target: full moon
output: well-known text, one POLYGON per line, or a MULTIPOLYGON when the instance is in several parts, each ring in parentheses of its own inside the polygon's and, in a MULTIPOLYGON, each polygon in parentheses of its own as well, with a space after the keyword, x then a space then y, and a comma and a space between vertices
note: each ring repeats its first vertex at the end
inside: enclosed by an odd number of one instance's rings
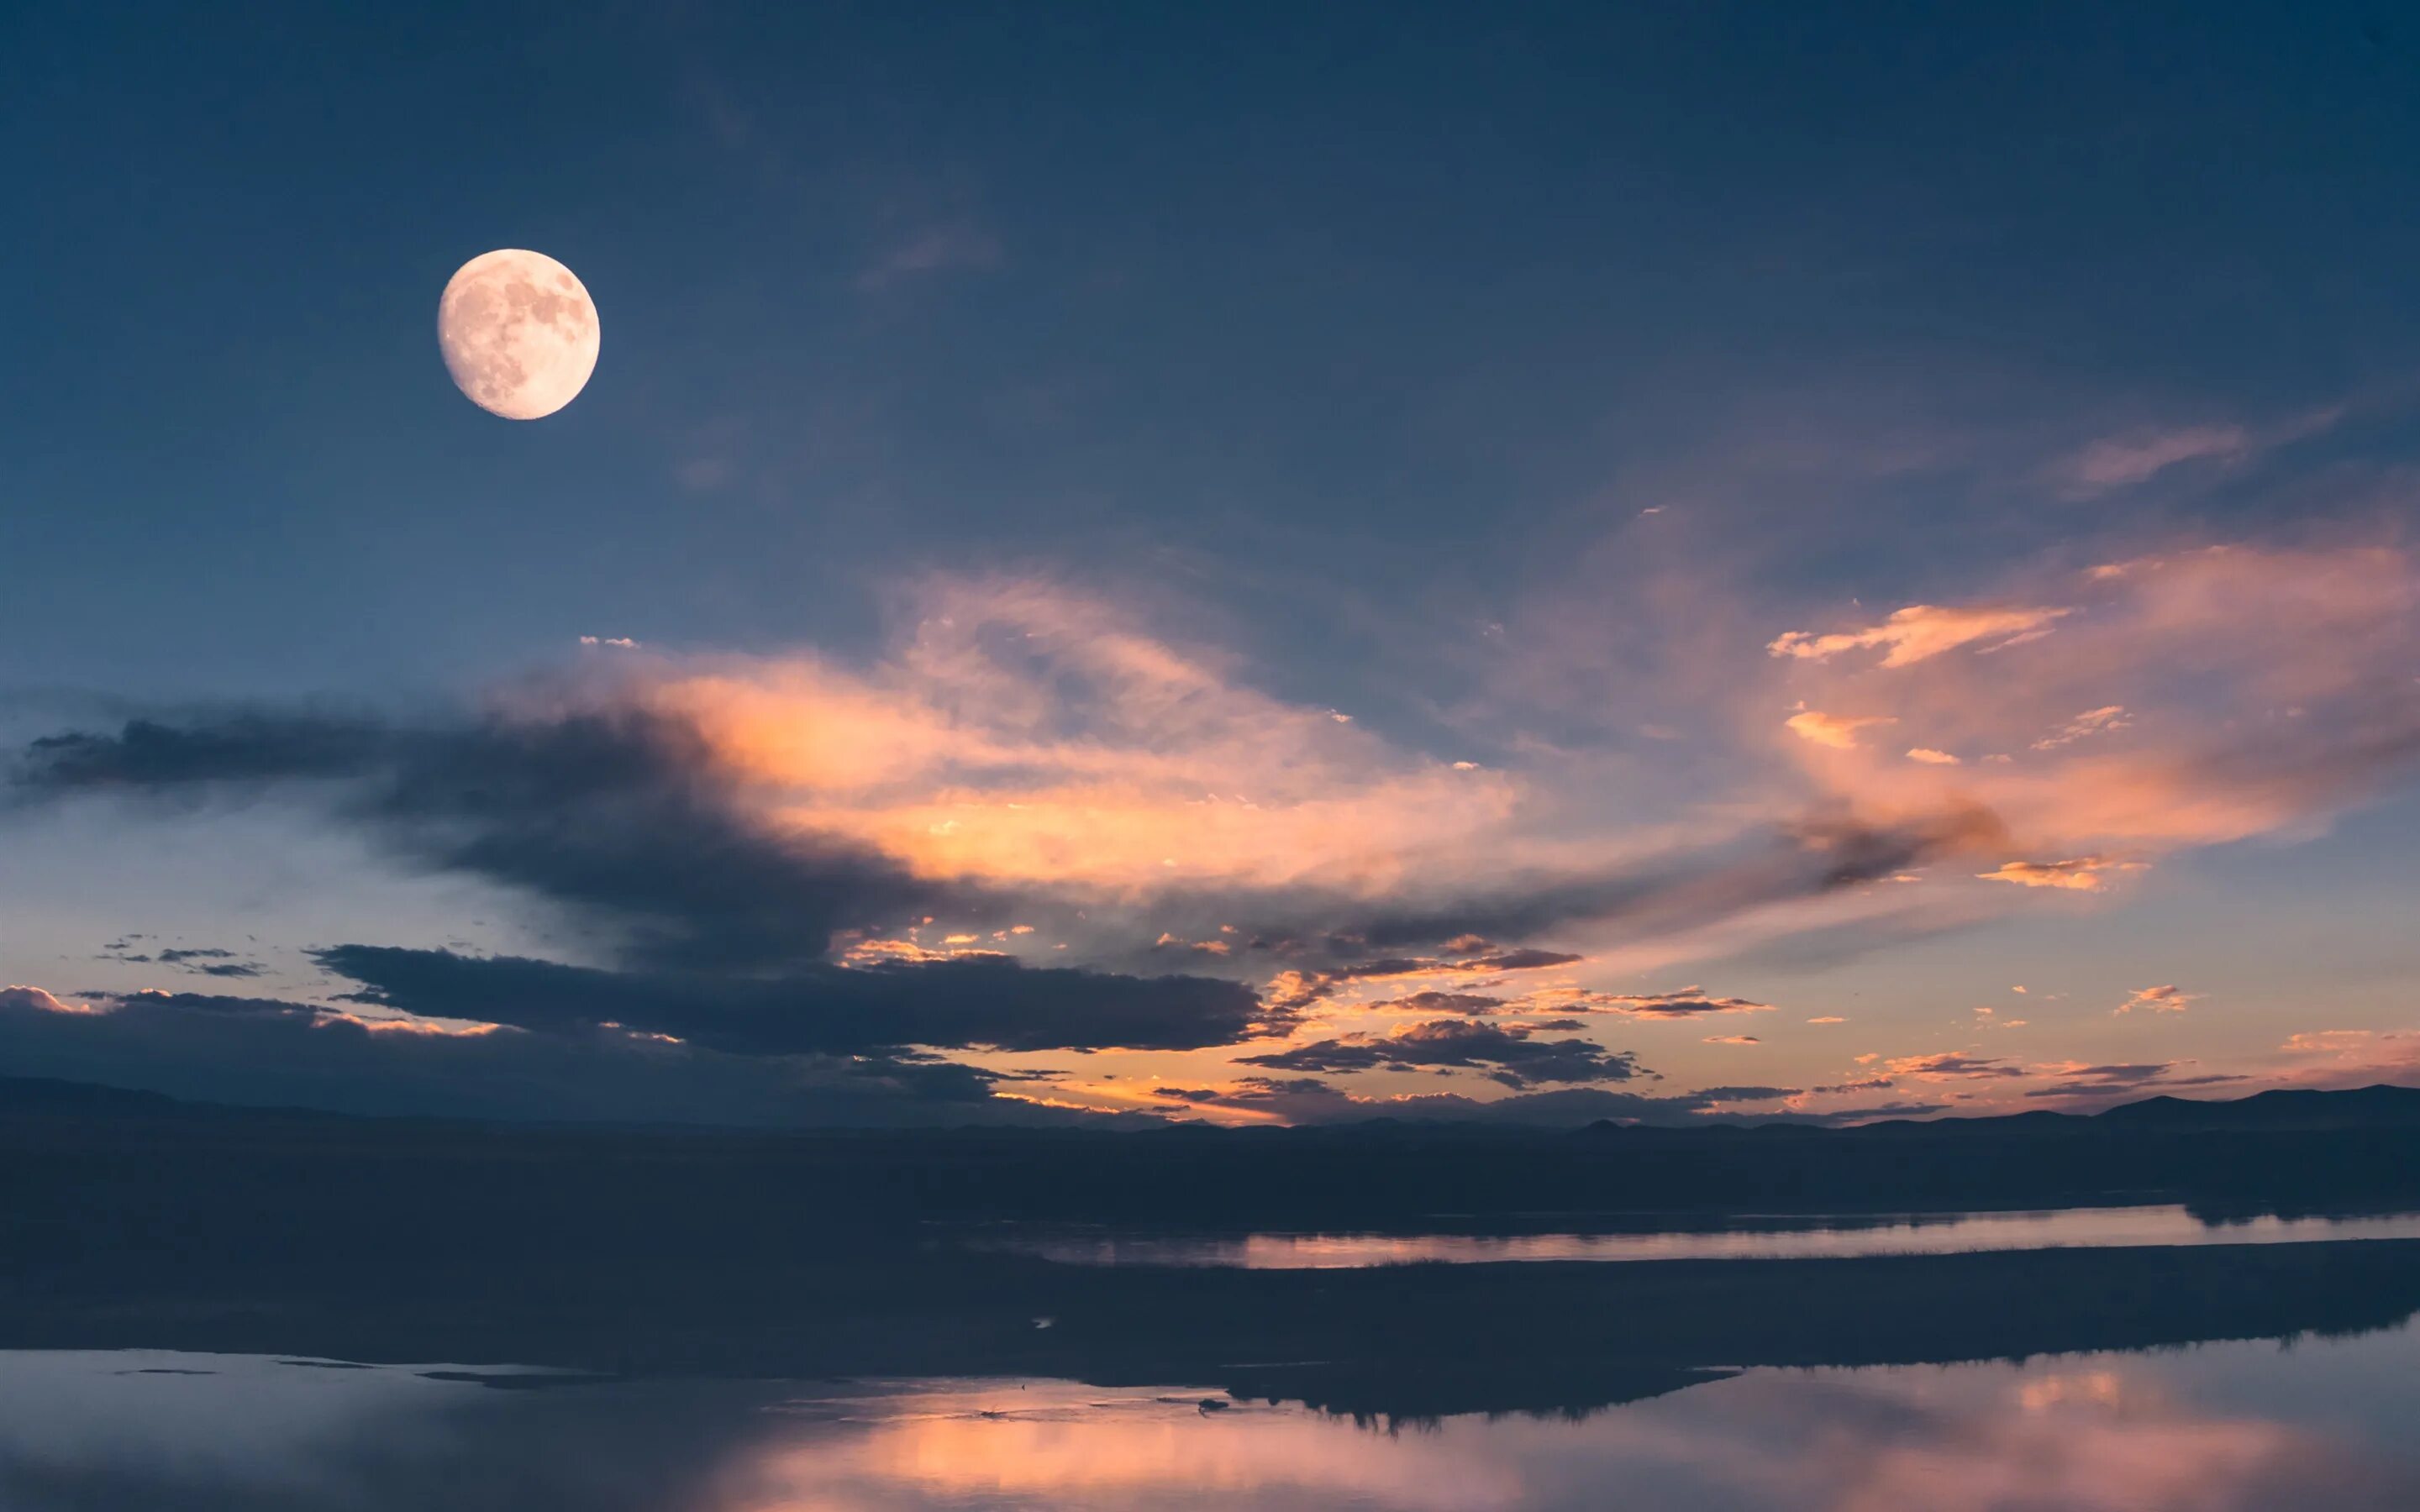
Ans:
POLYGON ((593 372, 599 350, 599 321, 587 290, 569 270, 551 257, 526 250, 502 249, 473 258, 453 274, 441 298, 437 330, 446 366, 461 393, 483 409, 510 420, 535 420, 559 411, 580 393, 593 372))

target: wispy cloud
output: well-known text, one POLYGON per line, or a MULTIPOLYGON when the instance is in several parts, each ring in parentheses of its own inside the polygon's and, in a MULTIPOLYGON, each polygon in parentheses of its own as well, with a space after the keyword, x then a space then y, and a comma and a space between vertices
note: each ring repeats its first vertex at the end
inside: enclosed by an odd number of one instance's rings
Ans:
POLYGON ((2112 704, 2081 713, 2056 732, 2033 742, 2030 748, 2039 751, 2049 751, 2091 736, 2125 728, 2132 722, 2127 710, 2121 705, 2112 704))
POLYGON ((1837 749, 1852 749, 1858 746, 1858 731, 1897 723, 1895 717, 1886 716, 1839 716, 1815 710, 1807 710, 1790 716, 1783 724, 1805 741, 1837 749))
POLYGON ((2254 443, 2245 430, 2234 424, 2205 424, 2160 430, 2140 430, 2092 441, 2054 470, 2075 491, 2097 492, 2141 484, 2177 465, 2202 460, 2236 461, 2246 455, 2254 443))
POLYGON ((1892 1076, 1929 1081, 1986 1080, 2021 1078, 2028 1074, 2023 1066, 1998 1057, 1978 1057, 1955 1052, 1886 1058, 1884 1063, 1892 1076))
POLYGON ((950 224, 926 228, 892 245, 857 277, 858 288, 874 293, 892 288, 907 281, 950 271, 979 271, 997 268, 1002 260, 1002 248, 997 238, 981 226, 970 224, 950 224))
POLYGON ((2149 863, 2095 856, 2045 862, 2013 859, 1990 872, 1977 874, 1982 880, 2005 882, 2027 887, 2042 887, 2084 891, 2104 890, 2112 874, 2146 870, 2149 863))
POLYGON ((2343 419, 2348 409, 2339 404, 2312 409, 2256 426, 2222 421, 2142 426, 2098 438, 2052 464, 2048 473, 2053 484, 2070 499, 2083 499, 2147 484, 2175 469, 2195 465, 2228 468, 2243 465, 2273 450, 2331 430, 2343 419))
POLYGON ((2136 990, 2113 1011, 2122 1014, 2140 1010, 2156 1013, 2180 1013, 2185 1011, 2191 1003, 2197 1000, 2197 995, 2187 994, 2174 984, 2162 984, 2136 990))
POLYGON ((1775 657, 1823 662, 1860 649, 1885 648, 1879 667, 1906 668, 1966 646, 1991 652, 2046 633, 2054 622, 2072 611, 2059 607, 1982 606, 1962 608, 1914 605, 1896 610, 1882 623, 1858 629, 1829 633, 1790 631, 1774 640, 1766 649, 1775 657))

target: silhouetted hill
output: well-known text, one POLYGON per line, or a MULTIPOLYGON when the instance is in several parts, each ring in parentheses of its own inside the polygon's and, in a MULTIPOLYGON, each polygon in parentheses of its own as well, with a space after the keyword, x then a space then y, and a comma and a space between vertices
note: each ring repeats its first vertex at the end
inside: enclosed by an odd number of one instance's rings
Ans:
POLYGON ((1527 1230, 1726 1223, 1723 1215, 2182 1201, 2230 1213, 2420 1204, 2420 1128, 2404 1088, 2183 1105, 2161 1100, 2123 1118, 2040 1115, 1854 1131, 1626 1129, 1599 1134, 1404 1125, 1298 1130, 841 1132, 799 1134, 455 1123, 225 1108, 70 1083, 0 1081, 0 1347, 166 1347, 376 1359, 537 1364, 612 1371, 892 1375, 1035 1372, 1109 1383, 1191 1381, 1390 1416, 1586 1407, 1686 1385, 1711 1366, 1951 1359, 2386 1326, 2420 1306, 2420 1241, 1831 1259, 1391 1267, 1356 1273, 1080 1268, 964 1244, 977 1226, 1022 1222, 1206 1231, 1260 1228, 1527 1230))
POLYGON ((0 1077, 0 1114, 16 1113, 90 1115, 158 1115, 199 1111, 195 1106, 158 1093, 51 1079, 0 1077))
POLYGON ((1825 1131, 1802 1126, 1546 1130, 1409 1123, 1229 1131, 1196 1126, 1138 1131, 973 1129, 799 1133, 469 1123, 222 1107, 70 1084, 0 1080, 0 1187, 22 1214, 53 1208, 70 1228, 141 1210, 163 1225, 208 1230, 221 1209, 260 1207, 380 1225, 421 1203, 432 1224, 466 1192, 600 1230, 643 1221, 721 1227, 734 1242, 799 1242, 780 1215, 814 1212, 820 1228, 894 1229, 936 1223, 1029 1222, 1247 1228, 1433 1228, 1468 1225, 1567 1227, 1616 1214, 1916 1211, 2180 1202, 2213 1211, 2313 1211, 2420 1204, 2420 1092, 2392 1086, 2340 1092, 2290 1092, 2205 1104, 2160 1098, 2091 1118, 2045 1113, 1825 1131))
POLYGON ((2098 1116, 2101 1121, 2118 1125, 2204 1129, 2420 1127, 2420 1089, 2383 1085, 2346 1090, 2275 1089, 2235 1100, 2205 1101, 2159 1096, 2114 1107, 2098 1116))
MULTIPOLYGON (((2161 1094, 2086 1115, 2037 1109, 2010 1115, 1925 1119, 1890 1119, 1837 1130, 1800 1122, 1739 1120, 1691 1126, 1627 1124, 1601 1119, 1575 1131, 1589 1136, 1618 1135, 1643 1142, 1858 1137, 1965 1137, 2083 1132, 2097 1126, 2153 1129, 2345 1129, 2364 1127, 2420 1127, 2420 1088, 2381 1084, 2354 1089, 2273 1089, 2233 1099, 2188 1099, 2161 1094)), ((473 1126, 456 1119, 380 1118, 299 1107, 265 1107, 191 1101, 154 1092, 53 1079, 0 1076, 0 1114, 295 1119, 328 1119, 396 1124, 473 1126)), ((1216 1140, 1382 1138, 1533 1140, 1540 1126, 1379 1118, 1351 1123, 1292 1129, 1223 1129, 1202 1124, 1116 1131, 1107 1136, 1197 1136, 1216 1140)), ((895 1135, 1058 1139, 1096 1134, 1083 1129, 1038 1131, 973 1127, 895 1135)), ((768 1133, 681 1126, 682 1132, 720 1133, 740 1137, 816 1137, 815 1132, 768 1133)), ((661 1126, 591 1124, 545 1127, 655 1131, 661 1126)))

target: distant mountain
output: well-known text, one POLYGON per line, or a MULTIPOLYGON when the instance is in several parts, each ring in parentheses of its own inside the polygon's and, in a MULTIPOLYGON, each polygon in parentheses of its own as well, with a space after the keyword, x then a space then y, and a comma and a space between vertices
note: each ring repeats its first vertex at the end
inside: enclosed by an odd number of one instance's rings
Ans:
POLYGON ((2093 1132, 2273 1131, 2371 1128, 2420 1128, 2420 1089, 2382 1084, 2351 1090, 2274 1089, 2236 1099, 2197 1101, 2163 1094, 2085 1115, 2037 1109, 2011 1115, 1930 1119, 1891 1119, 1835 1131, 1801 1124, 1735 1124, 1694 1130, 1597 1121, 1581 1132, 1645 1136, 1792 1134, 1872 1138, 1964 1137, 2093 1132))
MULTIPOLYGON (((1961 1137, 2129 1130, 2152 1132, 2420 1128, 2420 1088, 2380 1084, 2352 1090, 2275 1089, 2234 1099, 2199 1101, 2162 1094, 2086 1115, 2036 1109, 2011 1115, 1929 1119, 1892 1119, 1838 1130, 1802 1121, 1731 1119, 1697 1125, 1637 1124, 1601 1119, 1577 1130, 1581 1135, 1621 1134, 1641 1143, 1801 1136, 1886 1138, 1961 1137)), ((155 1092, 54 1079, 0 1076, 0 1114, 100 1118, 334 1119, 370 1123, 488 1123, 491 1120, 354 1115, 329 1110, 196 1102, 155 1092)), ((1225 1131, 1193 1124, 1162 1132, 1210 1135, 1241 1133, 1321 1139, 1534 1135, 1552 1133, 1552 1127, 1530 1119, 1500 1123, 1481 1120, 1378 1118, 1349 1123, 1284 1130, 1225 1131)), ((732 1129, 729 1133, 780 1137, 781 1131, 732 1129)), ((556 1125, 552 1127, 640 1128, 644 1126, 556 1125)))
POLYGON ((44 1078, 0 1077, 0 1113, 48 1113, 84 1115, 135 1114, 156 1115, 194 1110, 194 1106, 159 1093, 44 1078))
POLYGON ((2360 1126, 2420 1126, 2420 1089, 2382 1084, 2348 1090, 2274 1089, 2239 1099, 2205 1102, 2163 1095, 2117 1106, 2097 1115, 2097 1122, 2171 1129, 2194 1128, 2234 1129, 2335 1128, 2360 1126))

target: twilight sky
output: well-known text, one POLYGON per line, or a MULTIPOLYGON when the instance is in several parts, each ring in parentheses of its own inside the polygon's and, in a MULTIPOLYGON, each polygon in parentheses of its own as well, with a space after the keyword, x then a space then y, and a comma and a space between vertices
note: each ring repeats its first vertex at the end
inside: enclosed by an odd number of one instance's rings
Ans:
POLYGON ((0 21, 0 164, 15 191, 0 316, 0 1072, 360 1109, 796 1123, 1068 1119, 1071 1108, 1248 1122, 1411 1113, 1550 1119, 2095 1107, 2129 1095, 2420 1079, 2420 30, 2381 7, 2032 7, 1989 21, 1866 7, 1289 7, 821 8, 782 20, 637 3, 573 23, 522 9, 22 11, 0 21), (559 257, 597 299, 604 349, 586 392, 548 420, 502 422, 457 393, 436 349, 436 297, 461 262, 497 246, 559 257))

